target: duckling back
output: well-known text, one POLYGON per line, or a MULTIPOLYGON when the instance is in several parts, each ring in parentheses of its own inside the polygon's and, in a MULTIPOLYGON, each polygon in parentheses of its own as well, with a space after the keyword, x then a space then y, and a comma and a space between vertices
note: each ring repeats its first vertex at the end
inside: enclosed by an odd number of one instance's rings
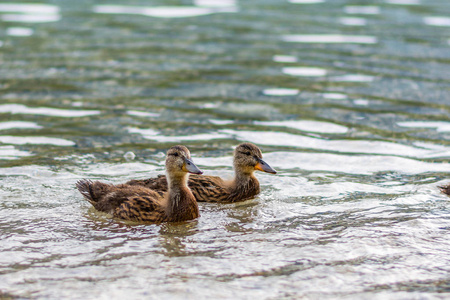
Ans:
POLYGON ((81 194, 98 210, 116 215, 120 214, 130 216, 134 214, 136 216, 141 209, 155 209, 156 205, 161 203, 163 198, 156 192, 141 186, 132 186, 124 184, 116 185, 107 184, 102 182, 83 179, 77 182, 76 185, 81 194), (137 204, 137 206, 133 208, 132 204, 137 204), (125 213, 126 210, 134 212, 125 213), (150 202, 146 204, 141 204, 145 202, 150 202))
MULTIPOLYGON (((234 187, 217 176, 207 176, 191 175, 188 181, 188 185, 192 192, 197 202, 219 202, 228 203, 242 201, 250 199, 259 194, 260 190, 260 186, 258 180, 253 176, 244 184, 240 184, 234 187)), ((168 188, 167 179, 165 175, 160 175, 156 178, 151 178, 143 180, 130 180, 125 184, 146 187, 161 193, 167 192, 168 188)))

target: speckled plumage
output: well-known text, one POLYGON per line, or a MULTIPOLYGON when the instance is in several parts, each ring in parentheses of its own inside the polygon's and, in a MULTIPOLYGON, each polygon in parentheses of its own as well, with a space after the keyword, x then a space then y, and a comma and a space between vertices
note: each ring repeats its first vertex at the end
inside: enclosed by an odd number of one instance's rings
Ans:
POLYGON ((144 186, 124 184, 115 185, 103 183, 98 181, 92 181, 84 179, 77 182, 76 185, 81 194, 99 211, 110 213, 115 217, 127 220, 142 222, 158 223, 167 222, 178 222, 196 219, 199 215, 198 205, 191 191, 187 186, 187 182, 188 172, 194 172, 201 175, 201 171, 190 161, 190 154, 188 149, 183 146, 175 146, 168 150, 166 161, 166 169, 171 183, 170 187, 163 193, 159 193, 151 189, 144 186))
MULTIPOLYGON (((258 181, 254 174, 254 170, 263 170, 256 166, 261 163, 265 172, 276 173, 273 169, 268 166, 262 159, 262 154, 259 148, 253 144, 249 143, 242 143, 234 150, 234 160, 235 178, 229 182, 223 180, 219 177, 215 176, 199 176, 193 175, 189 177, 188 185, 192 192, 195 198, 199 202, 221 202, 226 203, 242 201, 253 198, 260 193, 260 186, 258 181)), ((160 175, 156 178, 152 178, 143 180, 132 180, 125 183, 134 186, 144 186, 160 193, 167 191, 167 180, 165 175, 160 175)))

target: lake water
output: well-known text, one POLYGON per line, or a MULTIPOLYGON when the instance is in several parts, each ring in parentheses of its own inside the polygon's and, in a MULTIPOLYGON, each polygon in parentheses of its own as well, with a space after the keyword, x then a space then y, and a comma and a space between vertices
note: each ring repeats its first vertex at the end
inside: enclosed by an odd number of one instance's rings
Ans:
POLYGON ((0 3, 0 298, 69 299, 444 299, 450 297, 450 198, 440 193, 436 187, 450 182, 450 2, 446 0, 385 0, 373 1, 329 0, 246 0, 54 1, 0 3), (164 153, 170 146, 182 143, 190 148, 194 162, 208 174, 230 178, 232 148, 245 140, 261 146, 266 162, 279 171, 276 175, 257 173, 263 192, 254 200, 228 205, 200 203, 201 218, 187 223, 155 225, 129 224, 94 211, 74 187, 81 177, 119 184, 133 178, 145 178, 164 173, 164 153))

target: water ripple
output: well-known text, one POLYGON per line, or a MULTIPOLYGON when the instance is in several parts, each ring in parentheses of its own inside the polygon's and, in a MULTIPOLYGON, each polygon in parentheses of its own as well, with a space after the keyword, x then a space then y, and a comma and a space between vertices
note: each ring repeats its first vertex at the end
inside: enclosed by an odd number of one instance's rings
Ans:
POLYGON ((196 7, 182 6, 178 7, 174 6, 147 7, 133 6, 110 5, 98 5, 93 8, 94 13, 111 14, 134 14, 147 16, 159 18, 177 18, 194 17, 212 14, 217 13, 232 13, 237 12, 237 8, 233 6, 203 7, 196 7))
POLYGON ((73 117, 80 117, 96 115, 100 114, 101 112, 97 110, 75 110, 59 109, 47 107, 28 107, 24 105, 20 104, 4 104, 0 106, 0 113, 20 114, 43 115, 68 118, 73 117))
POLYGON ((343 35, 333 34, 335 35, 327 34, 301 34, 303 35, 297 34, 299 35, 283 35, 282 40, 286 42, 307 43, 345 43, 368 44, 375 44, 378 42, 377 38, 373 36, 355 35, 343 35))

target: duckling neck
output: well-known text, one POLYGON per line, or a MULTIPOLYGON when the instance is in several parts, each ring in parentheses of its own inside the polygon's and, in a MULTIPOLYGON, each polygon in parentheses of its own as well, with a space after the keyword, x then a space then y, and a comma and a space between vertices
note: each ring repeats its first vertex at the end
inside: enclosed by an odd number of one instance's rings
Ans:
POLYGON ((173 221, 182 221, 194 219, 199 216, 199 212, 197 203, 192 193, 187 184, 188 180, 188 175, 186 174, 182 176, 173 176, 171 177, 167 176, 168 180, 168 199, 167 214, 169 218, 173 221))
POLYGON ((259 182, 253 173, 245 173, 236 171, 235 174, 235 178, 231 184, 230 195, 230 201, 233 201, 234 198, 236 201, 253 198, 255 196, 260 192, 260 187, 259 182))

